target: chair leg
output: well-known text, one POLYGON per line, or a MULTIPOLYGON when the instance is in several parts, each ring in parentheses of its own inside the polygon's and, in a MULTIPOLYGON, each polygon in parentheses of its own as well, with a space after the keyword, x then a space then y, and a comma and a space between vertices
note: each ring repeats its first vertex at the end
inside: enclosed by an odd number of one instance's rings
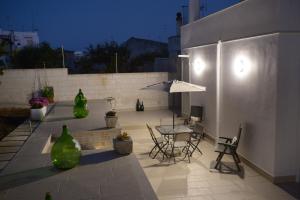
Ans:
POLYGON ((169 157, 173 157, 174 163, 176 163, 174 152, 174 148, 175 148, 173 144, 171 154, 171 156, 169 157))
POLYGON ((159 152, 162 152, 163 153, 162 149, 160 148, 162 147, 157 146, 158 149, 154 157, 153 158, 153 159, 157 156, 159 152))
POLYGON ((238 171, 242 171, 241 170, 239 166, 238 161, 235 156, 236 155, 232 154, 234 161, 238 171))
POLYGON ((202 151, 198 148, 198 146, 200 142, 199 141, 196 145, 192 143, 189 145, 193 148, 192 149, 190 156, 192 156, 192 154, 193 154, 195 150, 199 151, 200 154, 203 155, 202 151))
POLYGON ((217 163, 216 164, 215 169, 217 169, 220 170, 220 168, 218 169, 218 165, 219 166, 224 155, 223 151, 222 154, 221 152, 216 160, 217 163))
POLYGON ((239 164, 240 162, 241 164, 241 161, 237 153, 234 154, 239 164))
POLYGON ((157 145, 155 145, 151 150, 149 153, 150 158, 152 153, 153 152, 157 145))
POLYGON ((164 147, 167 145, 168 147, 168 143, 165 143, 161 148, 160 150, 163 154, 163 160, 165 156, 168 157, 168 155, 166 153, 167 147, 164 151, 164 147))
POLYGON ((191 153, 190 153, 189 149, 191 144, 189 142, 187 145, 187 150, 186 155, 187 153, 189 164, 190 162, 190 156, 193 154, 191 153))

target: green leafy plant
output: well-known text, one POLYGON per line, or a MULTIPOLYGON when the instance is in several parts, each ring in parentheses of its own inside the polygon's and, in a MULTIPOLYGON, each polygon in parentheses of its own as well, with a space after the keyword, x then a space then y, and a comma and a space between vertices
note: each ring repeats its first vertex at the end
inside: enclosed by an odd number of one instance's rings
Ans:
POLYGON ((54 97, 54 90, 52 86, 45 86, 42 90, 42 96, 48 99, 48 101, 52 103, 54 100, 53 101, 54 97))
POLYGON ((118 141, 119 140, 124 141, 129 140, 129 136, 127 132, 124 132, 120 134, 117 136, 118 141))

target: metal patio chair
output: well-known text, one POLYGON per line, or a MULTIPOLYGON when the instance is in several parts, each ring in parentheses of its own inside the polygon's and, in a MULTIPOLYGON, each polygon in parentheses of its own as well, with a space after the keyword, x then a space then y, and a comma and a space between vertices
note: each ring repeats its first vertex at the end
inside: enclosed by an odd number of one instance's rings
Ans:
POLYGON ((190 164, 190 157, 191 153, 190 151, 191 137, 191 133, 178 133, 174 135, 172 146, 171 157, 173 157, 174 161, 175 164, 176 162, 176 160, 174 152, 175 149, 181 149, 184 154, 185 152, 183 159, 181 160, 183 160, 187 157, 188 157, 188 161, 190 164))
POLYGON ((216 164, 214 168, 218 170, 222 169, 220 167, 221 161, 223 157, 225 154, 230 155, 232 156, 238 171, 241 171, 239 164, 241 162, 237 153, 237 150, 241 135, 242 131, 242 125, 241 123, 238 130, 238 134, 237 136, 232 138, 226 137, 219 137, 218 140, 217 147, 215 151, 216 152, 220 153, 219 154, 216 160, 216 164))
POLYGON ((157 153, 162 153, 163 155, 163 160, 165 155, 167 157, 169 156, 167 155, 165 149, 164 151, 164 147, 169 143, 165 142, 164 138, 160 137, 156 137, 153 132, 152 128, 147 124, 146 125, 148 129, 152 139, 154 143, 154 146, 149 153, 149 157, 151 158, 153 159, 159 154, 157 153), (155 155, 152 157, 151 157, 152 153, 154 153, 155 151, 155 155))
POLYGON ((197 150, 201 155, 203 154, 201 150, 198 148, 200 147, 198 147, 201 141, 204 137, 204 127, 198 123, 196 123, 193 128, 193 132, 191 136, 191 140, 190 147, 191 151, 189 152, 191 152, 190 156, 192 156, 193 153, 197 150))

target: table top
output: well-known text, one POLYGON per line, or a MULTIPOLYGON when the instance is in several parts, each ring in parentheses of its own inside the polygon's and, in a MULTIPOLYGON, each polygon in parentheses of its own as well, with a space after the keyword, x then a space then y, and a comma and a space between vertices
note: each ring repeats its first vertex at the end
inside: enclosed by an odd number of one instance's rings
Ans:
POLYGON ((173 130, 173 125, 162 125, 160 126, 155 126, 156 130, 162 134, 163 135, 171 135, 181 133, 191 133, 194 131, 187 126, 185 125, 175 125, 173 130))

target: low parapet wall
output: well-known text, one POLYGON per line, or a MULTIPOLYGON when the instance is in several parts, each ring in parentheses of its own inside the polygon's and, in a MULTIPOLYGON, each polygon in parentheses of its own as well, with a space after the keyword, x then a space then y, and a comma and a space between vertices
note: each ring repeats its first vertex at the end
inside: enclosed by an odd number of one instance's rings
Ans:
POLYGON ((67 69, 56 69, 14 69, 4 70, 4 75, 0 76, 0 89, 1 93, 0 98, 0 103, 21 104, 26 104, 34 91, 36 91, 46 85, 53 86, 55 93, 55 101, 68 101, 73 100, 80 87, 88 99, 103 99, 107 97, 114 97, 116 100, 116 109, 127 110, 131 110, 135 109, 135 103, 138 98, 143 101, 146 109, 167 108, 168 104, 168 98, 167 94, 159 91, 144 91, 139 89, 147 85, 168 80, 168 74, 163 72, 155 73, 128 73, 106 74, 89 74, 69 75, 67 69))

